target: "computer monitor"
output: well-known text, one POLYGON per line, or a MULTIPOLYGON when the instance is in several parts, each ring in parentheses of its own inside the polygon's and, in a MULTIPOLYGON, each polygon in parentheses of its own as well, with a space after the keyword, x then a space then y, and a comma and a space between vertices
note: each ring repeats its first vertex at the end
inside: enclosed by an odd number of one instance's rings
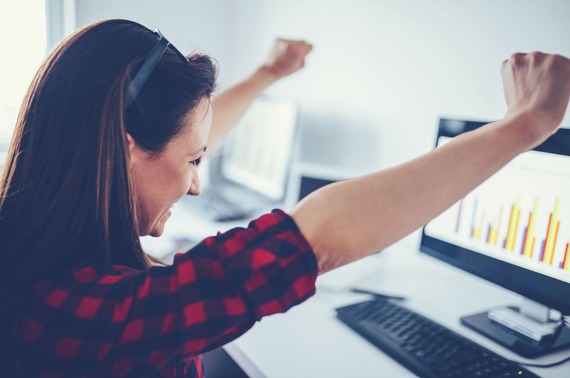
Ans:
POLYGON ((268 97, 261 97, 254 102, 230 134, 225 142, 219 168, 219 172, 224 179, 238 183, 271 199, 276 201, 284 199, 293 152, 293 146, 298 115, 298 110, 296 104, 290 100, 268 97))
POLYGON ((187 196, 179 201, 185 210, 206 221, 213 222, 230 222, 247 220, 279 206, 286 201, 289 178, 295 151, 294 147, 299 116, 299 107, 293 100, 268 96, 263 96, 256 99, 229 133, 218 153, 205 167, 206 177, 200 196, 187 196))
MULTIPOLYGON (((422 231, 420 251, 439 259, 519 294, 524 298, 520 307, 509 306, 461 318, 462 323, 526 357, 534 357, 570 346, 570 330, 561 320, 553 321, 553 314, 570 314, 570 129, 560 129, 541 145, 520 155, 498 172, 424 227, 422 231)), ((436 146, 440 146, 459 134, 476 129, 488 122, 440 119, 436 146)))

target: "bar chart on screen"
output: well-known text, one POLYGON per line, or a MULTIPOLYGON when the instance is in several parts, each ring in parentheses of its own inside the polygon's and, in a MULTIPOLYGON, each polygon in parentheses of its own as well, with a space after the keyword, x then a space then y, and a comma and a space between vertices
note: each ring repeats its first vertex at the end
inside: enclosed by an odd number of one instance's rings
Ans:
POLYGON ((530 151, 514 160, 500 171, 470 193, 428 225, 426 232, 485 255, 539 271, 544 274, 556 277, 570 282, 570 176, 567 158, 530 151))
POLYGON ((462 230, 468 233, 467 237, 473 240, 480 241, 489 246, 515 253, 520 256, 553 265, 555 253, 560 257, 559 268, 567 268, 566 260, 569 242, 558 238, 560 233, 564 233, 561 229, 561 221, 559 217, 561 205, 560 198, 555 198, 552 210, 548 213, 541 212, 540 197, 536 197, 532 208, 522 209, 519 200, 511 201, 510 205, 491 211, 487 209, 480 209, 478 198, 471 199, 472 204, 464 205, 465 199, 461 200, 457 210, 456 229, 457 235, 462 230), (471 207, 470 217, 464 213, 463 207, 471 207), (462 229, 462 223, 466 223, 467 230, 462 229), (499 235, 505 236, 499 240, 499 235))

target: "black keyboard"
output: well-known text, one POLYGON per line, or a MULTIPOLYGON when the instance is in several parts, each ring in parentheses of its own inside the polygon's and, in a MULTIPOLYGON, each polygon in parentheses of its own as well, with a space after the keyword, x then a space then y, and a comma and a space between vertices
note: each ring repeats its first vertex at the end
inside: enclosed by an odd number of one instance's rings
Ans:
POLYGON ((213 190, 206 190, 199 196, 186 198, 186 203, 188 203, 195 212, 206 219, 218 222, 227 222, 244 219, 250 216, 250 212, 243 209, 236 203, 230 201, 225 197, 219 193, 213 190))
POLYGON ((338 318, 404 366, 421 377, 439 378, 464 377, 539 377, 516 364, 439 324, 411 310, 392 302, 384 300, 373 300, 342 307, 336 309, 338 318))

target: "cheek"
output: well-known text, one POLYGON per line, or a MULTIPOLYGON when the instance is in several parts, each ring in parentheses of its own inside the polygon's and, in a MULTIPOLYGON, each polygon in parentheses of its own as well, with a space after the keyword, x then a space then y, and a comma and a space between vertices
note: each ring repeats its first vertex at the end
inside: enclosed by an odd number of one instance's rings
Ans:
POLYGON ((143 211, 150 220, 161 217, 173 204, 186 194, 192 178, 188 171, 187 167, 182 166, 178 167, 171 165, 165 165, 149 168, 143 172, 139 181, 141 189, 139 200, 143 211))
POLYGON ((154 184, 155 190, 153 194, 156 208, 155 211, 160 213, 171 207, 176 202, 180 200, 183 196, 187 194, 193 179, 192 168, 183 164, 179 164, 175 166, 164 167, 164 168, 160 175, 154 177, 154 184))
POLYGON ((176 186, 179 197, 183 196, 187 194, 193 182, 193 180, 195 176, 195 174, 192 167, 188 167, 185 171, 186 172, 181 172, 179 176, 177 182, 179 183, 176 186))

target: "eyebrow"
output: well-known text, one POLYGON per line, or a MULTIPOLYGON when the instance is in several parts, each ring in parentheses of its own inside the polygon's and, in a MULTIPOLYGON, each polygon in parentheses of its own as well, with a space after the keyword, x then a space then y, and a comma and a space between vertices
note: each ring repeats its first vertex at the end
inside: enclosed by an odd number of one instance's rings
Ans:
POLYGON ((190 154, 191 156, 196 155, 200 153, 204 153, 207 149, 207 146, 203 145, 205 146, 199 148, 199 149, 194 152, 193 152, 190 154))

